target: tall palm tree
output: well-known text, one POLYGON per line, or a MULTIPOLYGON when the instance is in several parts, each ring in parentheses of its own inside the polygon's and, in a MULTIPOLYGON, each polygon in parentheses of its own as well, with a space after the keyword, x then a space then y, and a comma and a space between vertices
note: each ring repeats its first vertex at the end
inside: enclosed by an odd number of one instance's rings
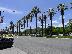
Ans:
POLYGON ((28 26, 28 20, 30 19, 30 15, 29 13, 26 17, 27 23, 27 28, 28 26))
POLYGON ((25 22, 26 24, 25 15, 24 18, 24 22, 23 20, 24 24, 24 29, 25 27, 25 22))
POLYGON ((57 10, 61 12, 62 19, 63 31, 63 37, 65 34, 64 23, 64 17, 63 19, 64 15, 64 10, 65 10, 69 9, 66 7, 69 7, 64 5, 66 4, 60 4, 56 7, 59 9, 57 10))
POLYGON ((29 13, 30 21, 31 23, 32 21, 33 16, 34 18, 34 14, 33 13, 29 13))
MULTIPOLYGON (((44 21, 45 21, 45 36, 46 36, 46 19, 47 19, 47 16, 44 14, 44 21)), ((44 12, 45 13, 45 12, 44 12)))
POLYGON ((30 36, 32 32, 31 26, 30 27, 30 36))
POLYGON ((39 21, 41 21, 42 31, 42 38, 43 36, 43 22, 44 18, 43 20, 44 16, 42 13, 42 16, 39 16, 39 21))
POLYGON ((50 36, 52 36, 52 17, 54 16, 55 12, 53 8, 50 8, 48 11, 48 16, 50 16, 51 24, 51 32, 50 36))
POLYGON ((28 26, 28 16, 26 16, 27 24, 27 28, 28 26))
POLYGON ((21 34, 20 27, 21 29, 20 25, 21 27, 21 20, 18 21, 19 27, 18 26, 19 30, 19 36, 21 34))
POLYGON ((37 15, 40 11, 38 7, 36 6, 32 9, 31 13, 33 13, 36 18, 36 37, 37 35, 37 15))
POLYGON ((18 34, 18 27, 19 29, 18 24, 18 20, 17 22, 17 26, 16 24, 17 30, 17 36, 18 34))

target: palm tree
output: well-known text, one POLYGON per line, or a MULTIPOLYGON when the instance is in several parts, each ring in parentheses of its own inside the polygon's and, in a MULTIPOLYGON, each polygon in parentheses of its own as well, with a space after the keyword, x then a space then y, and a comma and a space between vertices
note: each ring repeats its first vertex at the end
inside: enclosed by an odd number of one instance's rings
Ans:
POLYGON ((34 14, 33 13, 29 13, 30 21, 31 23, 32 21, 33 16, 34 18, 34 14))
POLYGON ((41 24, 42 28, 42 38, 43 36, 43 21, 44 15, 42 13, 42 16, 39 16, 39 21, 41 21, 41 22, 42 26, 41 24))
POLYGON ((55 14, 56 14, 54 10, 55 9, 50 8, 48 12, 48 16, 50 16, 51 24, 51 32, 50 36, 52 36, 52 18, 54 15, 55 14))
POLYGON ((21 20, 18 21, 18 27, 19 25, 18 29, 19 27, 19 36, 21 32, 20 30, 21 20))
POLYGON ((30 27, 30 36, 32 32, 31 26, 30 27))
POLYGON ((26 24, 25 15, 24 18, 24 22, 23 20, 24 24, 24 29, 25 27, 25 22, 26 24))
POLYGON ((36 37, 37 35, 37 15, 40 11, 38 7, 36 6, 32 9, 31 13, 33 13, 36 18, 36 37))
POLYGON ((28 19, 30 19, 30 15, 29 13, 26 17, 27 23, 27 28, 28 26, 28 19))
POLYGON ((18 34, 18 27, 19 29, 18 24, 18 20, 17 22, 17 26, 16 24, 17 30, 17 36, 18 34))
POLYGON ((27 24, 27 28, 28 26, 28 16, 26 16, 27 24))
POLYGON ((12 21, 10 23, 11 26, 10 27, 11 31, 12 29, 12 34, 14 34, 14 25, 12 21))
MULTIPOLYGON (((47 19, 47 16, 44 14, 44 21, 45 21, 45 36, 46 36, 46 19, 47 19)), ((45 12, 44 12, 45 13, 45 12)))
POLYGON ((64 23, 64 17, 63 19, 64 15, 64 10, 65 10, 69 9, 66 7, 69 7, 64 5, 66 4, 60 4, 57 6, 58 10, 59 11, 60 11, 62 16, 62 20, 63 30, 63 37, 65 34, 64 23))

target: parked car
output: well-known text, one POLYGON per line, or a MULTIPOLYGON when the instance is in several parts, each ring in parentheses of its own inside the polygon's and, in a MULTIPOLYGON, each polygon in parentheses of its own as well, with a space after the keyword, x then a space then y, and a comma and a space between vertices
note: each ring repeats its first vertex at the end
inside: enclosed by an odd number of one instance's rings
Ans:
POLYGON ((11 34, 4 34, 0 36, 0 48, 12 47, 10 46, 12 46, 14 42, 13 43, 14 38, 12 37, 15 35, 11 34))

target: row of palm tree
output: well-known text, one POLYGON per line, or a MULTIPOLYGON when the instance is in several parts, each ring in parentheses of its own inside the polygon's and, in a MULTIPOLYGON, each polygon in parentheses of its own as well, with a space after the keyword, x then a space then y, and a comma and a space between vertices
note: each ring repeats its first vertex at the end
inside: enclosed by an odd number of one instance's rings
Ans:
MULTIPOLYGON (((37 20, 38 18, 40 22, 41 20, 42 28, 42 37, 43 35, 43 24, 45 21, 45 31, 46 33, 46 25, 47 21, 46 20, 48 17, 49 15, 51 23, 51 27, 50 36, 52 36, 52 19, 55 14, 59 11, 60 11, 62 18, 63 31, 63 35, 65 35, 64 22, 64 11, 68 9, 68 6, 65 6, 65 4, 59 4, 57 7, 58 10, 56 11, 55 12, 54 8, 50 8, 49 10, 45 12, 40 16, 38 17, 39 12, 41 15, 41 13, 40 9, 36 6, 32 9, 30 13, 22 18, 22 19, 17 21, 17 35, 19 33, 20 35, 20 30, 22 26, 23 28, 21 29, 25 29, 26 25, 25 27, 26 23, 28 28, 29 21, 29 19, 31 23, 32 22, 34 17, 36 18, 36 37, 37 35, 37 26, 38 28, 37 24, 38 20, 37 20), (47 12, 48 12, 48 15, 44 14, 47 12), (18 31, 19 31, 19 32, 18 33, 18 31)), ((72 9, 72 3, 69 4, 71 4, 71 8, 69 9, 72 9)), ((30 27, 31 29, 31 26, 30 27)), ((47 34, 45 34, 45 35, 46 35, 47 34)))

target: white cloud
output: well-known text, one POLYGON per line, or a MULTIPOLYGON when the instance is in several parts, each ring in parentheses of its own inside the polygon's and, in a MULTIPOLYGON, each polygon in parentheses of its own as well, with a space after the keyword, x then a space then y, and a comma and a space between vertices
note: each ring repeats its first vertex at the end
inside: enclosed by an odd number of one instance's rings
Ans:
POLYGON ((1 25, 5 25, 7 23, 0 23, 1 25))
MULTIPOLYGON (((60 21, 62 18, 62 16, 60 16, 59 19, 60 21)), ((67 17, 64 16, 63 18, 65 19, 67 17)))
MULTIPOLYGON (((57 24, 53 24, 54 27, 63 27, 62 23, 58 24, 57 26, 57 24)), ((68 21, 64 23, 64 25, 68 25, 66 24, 69 23, 69 21, 68 21)))
POLYGON ((61 20, 61 18, 58 19, 61 20))
POLYGON ((22 14, 23 12, 11 9, 3 7, 0 7, 0 10, 3 11, 13 14, 22 14), (13 12, 14 11, 16 12, 13 12))
POLYGON ((68 21, 63 24, 67 25, 68 22, 69 24, 69 21, 68 21))
POLYGON ((54 23, 58 23, 56 19, 55 21, 51 21, 54 23))
POLYGON ((40 24, 42 23, 38 21, 38 24, 40 24))
POLYGON ((58 27, 63 27, 62 23, 58 24, 57 28, 58 27))
POLYGON ((57 25, 57 24, 52 25, 55 27, 63 27, 61 22, 60 24, 57 25))
POLYGON ((6 25, 6 23, 2 22, 4 23, 0 23, 1 28, 4 28, 6 25))

